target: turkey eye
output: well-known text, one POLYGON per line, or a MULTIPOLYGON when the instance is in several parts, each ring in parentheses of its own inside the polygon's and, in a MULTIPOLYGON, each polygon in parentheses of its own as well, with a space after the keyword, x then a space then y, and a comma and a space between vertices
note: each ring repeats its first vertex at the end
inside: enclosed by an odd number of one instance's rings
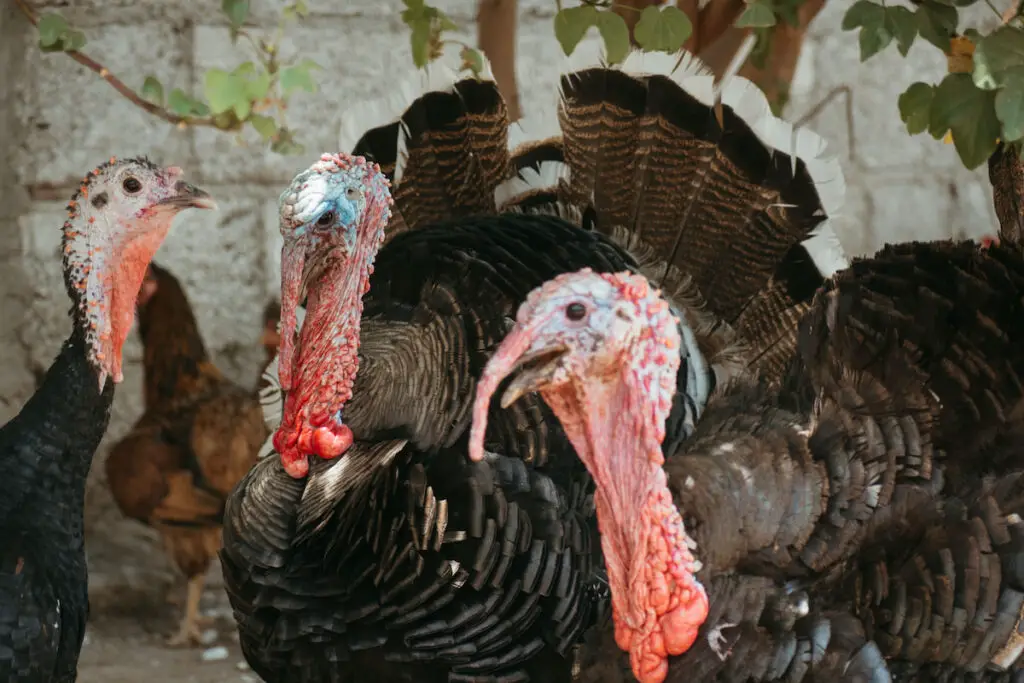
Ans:
POLYGON ((142 186, 139 180, 134 177, 130 176, 125 178, 122 184, 123 189, 130 194, 135 194, 141 190, 142 186))
POLYGON ((330 226, 334 221, 334 211, 328 211, 319 217, 319 218, 316 222, 316 226, 325 227, 330 226))
POLYGON ((351 200, 355 200, 360 194, 358 189, 354 187, 349 187, 346 191, 346 197, 351 200))
POLYGON ((570 304, 566 307, 565 314, 568 319, 574 321, 582 320, 586 314, 586 308, 583 304, 576 302, 570 304))

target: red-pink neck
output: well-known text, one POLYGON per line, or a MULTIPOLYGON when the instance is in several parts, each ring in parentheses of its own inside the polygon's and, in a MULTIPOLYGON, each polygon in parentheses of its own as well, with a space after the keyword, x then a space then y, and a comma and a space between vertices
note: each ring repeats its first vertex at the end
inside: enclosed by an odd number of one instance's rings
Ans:
POLYGON ((306 314, 302 327, 292 369, 292 386, 287 396, 281 424, 274 438, 274 444, 287 471, 295 477, 305 476, 308 470, 307 455, 329 458, 340 456, 352 443, 352 433, 342 421, 342 411, 346 402, 350 399, 359 363, 358 355, 363 296, 368 289, 368 280, 372 267, 372 255, 361 254, 362 267, 352 269, 352 262, 336 261, 327 266, 319 280, 308 291, 306 314))
POLYGON ((620 377, 594 379, 569 387, 543 393, 546 402, 551 406, 596 483, 595 501, 602 546, 611 589, 617 644, 630 653, 634 674, 641 683, 661 683, 667 673, 668 657, 688 651, 707 615, 707 596, 694 574, 697 570, 680 514, 673 502, 664 471, 661 444, 664 437, 664 417, 668 411, 667 405, 652 405, 652 401, 668 401, 659 391, 652 392, 626 367, 620 377))

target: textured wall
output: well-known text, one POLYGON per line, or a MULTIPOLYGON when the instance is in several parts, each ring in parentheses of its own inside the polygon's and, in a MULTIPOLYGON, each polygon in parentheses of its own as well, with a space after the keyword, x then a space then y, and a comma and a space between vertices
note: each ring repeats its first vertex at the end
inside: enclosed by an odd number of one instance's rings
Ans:
MULTIPOLYGON (((304 157, 282 157, 238 144, 234 137, 208 130, 180 131, 135 109, 95 76, 64 56, 39 53, 29 26, 5 1, 0 4, 0 128, 5 134, 0 140, 0 274, 3 289, 0 352, 0 420, 9 418, 33 390, 31 367, 47 368, 69 328, 57 254, 63 205, 82 172, 109 156, 146 153, 159 162, 180 164, 220 200, 220 212, 192 212, 182 217, 157 257, 182 279, 197 312, 203 335, 221 367, 240 382, 252 383, 260 354, 257 344, 262 306, 277 286, 279 256, 274 204, 283 185, 321 151, 333 151, 345 102, 383 94, 395 78, 411 71, 404 28, 399 21, 400 0, 365 0, 342 3, 313 0, 314 16, 290 33, 284 52, 299 50, 322 65, 320 94, 299 96, 289 114, 309 151, 304 157)), ((841 98, 823 109, 811 125, 831 139, 846 162, 849 199, 840 226, 845 245, 856 253, 873 249, 886 240, 981 234, 995 226, 986 177, 962 170, 952 147, 905 135, 896 112, 896 95, 912 80, 937 78, 945 66, 928 46, 918 46, 904 62, 893 49, 858 68, 856 37, 837 28, 847 2, 833 0, 815 24, 794 89, 791 112, 799 117, 836 86, 852 85, 855 146, 848 135, 846 111, 841 98)), ((58 8, 90 37, 88 51, 131 85, 138 86, 152 72, 169 87, 197 85, 205 67, 229 67, 248 57, 227 42, 217 0, 65 0, 38 5, 58 8)), ((561 54, 551 32, 552 0, 522 0, 518 68, 527 114, 551 82, 561 54)), ((118 390, 108 443, 122 436, 141 409, 140 347, 134 334, 126 347, 125 383, 118 390)), ((93 470, 88 516, 91 528, 108 530, 115 520, 102 479, 102 451, 93 470)), ((441 5, 472 32, 473 0, 445 0, 441 5)), ((279 1, 252 0, 256 20, 270 19, 279 1)))

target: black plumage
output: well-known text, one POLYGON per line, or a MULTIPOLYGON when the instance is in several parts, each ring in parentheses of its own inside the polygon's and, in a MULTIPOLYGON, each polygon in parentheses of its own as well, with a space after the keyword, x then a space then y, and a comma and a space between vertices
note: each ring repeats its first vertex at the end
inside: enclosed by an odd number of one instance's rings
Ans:
MULTIPOLYGON (((541 140, 509 152, 506 110, 494 83, 463 79, 446 92, 430 92, 409 105, 400 120, 369 130, 355 144, 355 153, 371 155, 394 182, 395 211, 364 297, 358 376, 343 418, 358 440, 340 459, 314 463, 306 480, 290 479, 274 455, 256 465, 227 503, 222 565, 245 655, 255 671, 269 681, 569 681, 574 664, 573 650, 585 628, 600 619, 607 601, 592 502, 593 483, 540 398, 527 396, 505 410, 493 407, 487 459, 475 465, 465 461, 466 440, 476 380, 530 289, 561 273, 588 267, 601 271, 666 271, 666 260, 611 208, 642 170, 636 167, 613 181, 593 179, 594 196, 580 197, 577 176, 612 163, 568 154, 570 139, 578 150, 618 149, 617 121, 592 117, 584 105, 595 99, 672 131, 664 140, 625 140, 639 156, 686 165, 669 182, 635 189, 635 197, 670 237, 711 227, 740 246, 722 251, 717 266, 738 274, 721 293, 703 291, 679 270, 699 261, 711 268, 720 243, 699 241, 674 254, 665 287, 701 326, 697 334, 708 359, 699 379, 712 385, 764 357, 741 345, 733 325, 759 319, 776 334, 767 346, 793 348, 796 332, 775 314, 791 305, 806 307, 814 291, 789 286, 815 267, 809 257, 787 259, 826 217, 809 173, 786 154, 772 152, 729 109, 724 130, 714 120, 714 112, 668 80, 595 68, 563 79, 562 141, 541 140), (727 221, 735 184, 762 198, 727 221), (548 184, 527 181, 545 173, 554 162, 565 172, 548 184), (702 191, 684 189, 705 173, 714 177, 702 191), (752 253, 770 224, 776 241, 752 253), (792 189, 799 204, 779 209, 778 200, 792 189), (681 97, 691 103, 685 115, 670 112, 681 97), (572 127, 583 121, 600 124, 589 133, 572 127), (696 146, 703 155, 687 162, 696 146)), ((681 372, 670 434, 675 442, 688 434, 699 410, 681 372)), ((264 396, 270 418, 280 414, 281 391, 272 385, 264 396)), ((717 275, 704 274, 712 291, 717 275)))
MULTIPOLYGON (((800 328, 798 351, 780 388, 740 380, 713 397, 690 439, 666 452, 665 468, 674 500, 694 538, 711 609, 694 648, 670 660, 667 681, 714 680, 1005 680, 1019 667, 1022 588, 1019 564, 1021 525, 1020 429, 1024 265, 1018 245, 1006 241, 983 250, 973 243, 938 242, 891 245, 833 277, 818 294, 800 328), (797 619, 778 619, 778 609, 799 586, 807 603, 797 619), (812 631, 822 636, 806 658, 802 638, 812 631), (758 599, 752 600, 742 592, 749 584, 758 599)), ((628 660, 602 643, 612 631, 606 624, 584 653, 580 682, 629 680, 628 660)))
POLYGON ((11 683, 74 683, 89 610, 83 515, 86 479, 95 453, 109 422, 115 383, 121 380, 121 348, 132 320, 135 298, 146 268, 178 212, 188 207, 213 208, 209 194, 181 180, 181 169, 162 169, 144 158, 117 160, 112 158, 86 175, 67 207, 62 244, 64 283, 71 302, 72 332, 23 409, 0 429, 0 469, 4 474, 0 495, 0 680, 11 683))
POLYGON ((95 451, 107 427, 114 390, 110 381, 100 393, 95 370, 88 364, 83 336, 76 329, 21 412, 0 429, 0 468, 5 474, 4 495, 0 497, 0 624, 0 680, 21 683, 74 682, 88 611, 87 576, 82 515, 86 477, 95 451))

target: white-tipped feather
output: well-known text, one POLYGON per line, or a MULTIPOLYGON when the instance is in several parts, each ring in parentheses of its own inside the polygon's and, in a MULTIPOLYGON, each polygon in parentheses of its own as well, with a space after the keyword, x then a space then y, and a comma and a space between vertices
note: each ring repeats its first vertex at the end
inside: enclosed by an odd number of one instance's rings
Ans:
POLYGON ((647 53, 633 50, 622 63, 621 68, 625 73, 635 76, 663 75, 670 78, 689 94, 708 106, 714 104, 714 73, 697 57, 689 53, 668 54, 661 52, 647 53))
POLYGON ((561 137, 561 129, 558 119, 556 106, 552 106, 545 109, 541 109, 529 115, 510 125, 508 131, 508 149, 513 152, 523 144, 561 137))
MULTIPOLYGON (((368 130, 399 120, 406 110, 416 99, 429 92, 451 92, 458 81, 473 77, 469 72, 461 71, 462 59, 456 46, 446 46, 442 55, 422 69, 416 69, 388 89, 388 94, 383 97, 358 104, 346 110, 342 117, 339 132, 339 149, 345 152, 351 151, 359 140, 368 130)), ((404 126, 399 126, 397 147, 398 152, 393 184, 396 188, 400 183, 406 157, 406 137, 408 133, 404 126)), ((484 58, 480 80, 494 81, 489 62, 484 58)))
MULTIPOLYGON (((839 215, 845 199, 845 180, 838 158, 831 152, 825 139, 808 129, 796 129, 789 123, 775 116, 763 92, 748 79, 735 75, 754 46, 749 36, 717 86, 714 75, 698 57, 686 52, 673 54, 632 51, 618 68, 634 76, 664 75, 670 78, 689 94, 707 106, 713 106, 719 99, 745 121, 762 142, 775 149, 803 160, 814 183, 821 203, 829 219, 817 227, 804 244, 822 275, 827 277, 849 266, 849 262, 830 221, 839 215)), ((510 135, 510 145, 513 149, 523 142, 548 138, 558 134, 557 119, 539 113, 535 118, 524 121, 520 131, 510 135)), ((604 64, 602 42, 584 41, 567 61, 563 74, 604 64)), ((504 199, 517 193, 514 188, 535 187, 523 178, 514 178, 501 188, 504 199)))
POLYGON ((495 203, 499 210, 510 199, 532 191, 550 189, 556 187, 560 179, 568 177, 569 167, 561 161, 546 161, 541 163, 539 171, 533 168, 525 168, 520 170, 517 175, 502 182, 494 191, 495 203))
MULTIPOLYGON (((773 114, 769 103, 763 92, 752 82, 740 76, 733 76, 719 83, 718 92, 723 104, 730 107, 752 130, 762 142, 778 151, 803 161, 814 184, 828 220, 818 226, 804 243, 821 274, 826 277, 849 266, 849 262, 830 221, 839 215, 845 200, 845 180, 838 157, 830 149, 826 140, 809 129, 798 128, 773 114)), ((795 163, 791 171, 796 174, 795 163)))
POLYGON ((828 278, 836 273, 849 267, 850 261, 831 223, 831 218, 816 227, 808 238, 801 242, 823 277, 828 278))
MULTIPOLYGON (((821 203, 829 219, 817 227, 804 244, 822 275, 828 277, 850 265, 830 220, 838 215, 845 200, 845 180, 838 158, 829 149, 826 140, 809 129, 795 129, 793 125, 774 115, 764 93, 748 79, 733 74, 742 66, 743 60, 735 59, 717 87, 713 75, 697 57, 684 53, 683 57, 661 53, 645 53, 633 51, 622 64, 623 70, 634 75, 665 74, 691 95, 709 107, 719 100, 742 118, 762 142, 779 151, 803 160, 814 183, 821 203)), ((749 53, 753 43, 748 40, 740 49, 749 53)))

